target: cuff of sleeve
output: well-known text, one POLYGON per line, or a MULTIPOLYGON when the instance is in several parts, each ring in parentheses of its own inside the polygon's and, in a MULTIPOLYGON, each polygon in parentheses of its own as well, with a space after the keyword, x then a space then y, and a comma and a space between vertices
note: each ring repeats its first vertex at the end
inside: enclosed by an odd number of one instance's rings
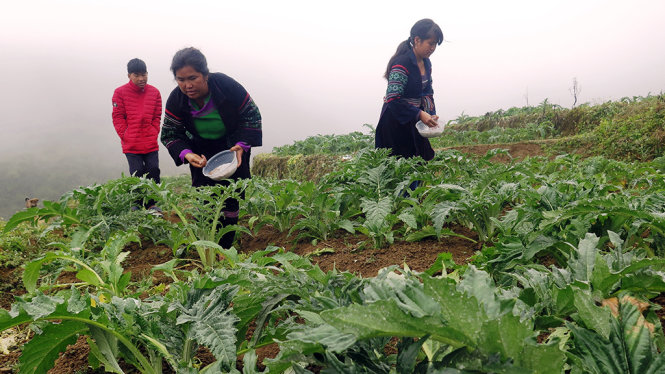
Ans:
POLYGON ((185 149, 180 153, 179 157, 182 162, 185 163, 185 157, 188 153, 192 153, 193 151, 189 149, 185 149))
POLYGON ((252 147, 248 144, 244 142, 237 142, 236 145, 239 145, 243 150, 245 152, 249 151, 251 148, 252 147))

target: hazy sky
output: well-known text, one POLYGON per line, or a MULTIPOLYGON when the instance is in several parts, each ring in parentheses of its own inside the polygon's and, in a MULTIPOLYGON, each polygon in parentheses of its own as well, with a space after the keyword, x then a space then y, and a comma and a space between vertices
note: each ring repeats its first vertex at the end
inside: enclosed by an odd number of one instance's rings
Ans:
MULTIPOLYGON (((3 88, 0 94, 0 126, 4 135, 0 152, 28 152, 24 144, 16 138, 29 136, 38 144, 77 149, 80 144, 94 145, 117 156, 124 170, 126 166, 111 120, 111 96, 114 88, 127 82, 126 61, 137 56, 148 64, 149 82, 160 90, 165 101, 175 84, 169 66, 173 54, 182 47, 197 46, 207 57, 211 71, 222 71, 242 83, 257 102, 264 120, 264 151, 316 134, 342 134, 357 130, 365 132, 362 124, 377 122, 386 84, 381 74, 399 42, 406 39, 415 20, 431 17, 442 29, 446 40, 432 56, 435 99, 439 115, 446 121, 462 114, 474 115, 515 106, 537 105, 545 99, 568 108, 573 100, 569 90, 575 77, 581 89, 579 102, 597 103, 627 96, 657 94, 665 88, 664 0, 454 1, 346 1, 226 1, 24 0, 3 2, 0 17, 0 64, 3 88)), ((171 159, 162 158, 162 164, 172 164, 171 159)), ((39 155, 39 148, 29 151, 39 155)))

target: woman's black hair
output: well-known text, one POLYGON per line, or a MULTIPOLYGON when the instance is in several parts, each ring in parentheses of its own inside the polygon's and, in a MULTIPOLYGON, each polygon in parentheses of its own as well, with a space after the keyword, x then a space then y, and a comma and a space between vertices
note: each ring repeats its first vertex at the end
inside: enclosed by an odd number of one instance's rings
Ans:
POLYGON ((208 76, 209 72, 207 64, 207 60, 200 50, 193 47, 189 47, 177 51, 172 60, 170 69, 175 77, 176 71, 186 66, 190 66, 200 73, 204 76, 208 76))
POLYGON ((411 29, 409 38, 398 45, 397 49, 394 55, 390 58, 384 77, 388 80, 391 68, 396 58, 410 51, 413 46, 416 37, 418 37, 422 40, 426 40, 432 38, 436 38, 439 46, 444 40, 443 34, 439 26, 435 22, 430 19, 421 19, 414 24, 411 29))

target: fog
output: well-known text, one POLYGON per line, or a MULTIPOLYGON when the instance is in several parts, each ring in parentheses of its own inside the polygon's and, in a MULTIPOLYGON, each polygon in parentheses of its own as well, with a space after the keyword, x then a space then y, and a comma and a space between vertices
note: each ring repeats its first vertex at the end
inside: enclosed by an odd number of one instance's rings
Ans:
MULTIPOLYGON (((258 153, 317 134, 340 134, 366 130, 362 124, 376 125, 385 89, 384 70, 398 43, 406 39, 415 20, 431 17, 442 29, 446 40, 432 56, 435 99, 439 115, 447 122, 463 114, 474 115, 515 106, 537 105, 544 100, 570 108, 574 100, 570 92, 574 77, 580 86, 578 105, 660 93, 665 86, 665 29, 662 25, 665 3, 659 0, 609 1, 431 1, 222 1, 29 1, 3 2, 0 17, 0 70, 3 74, 0 95, 0 167, 0 217, 6 217, 21 208, 22 195, 56 199, 69 188, 119 177, 128 167, 111 122, 111 96, 115 88, 127 82, 126 62, 137 56, 148 64, 149 82, 161 91, 164 102, 175 85, 169 66, 173 54, 182 47, 197 46, 207 57, 210 70, 224 72, 237 80, 250 92, 263 114, 264 146, 253 151, 258 153), (37 180, 56 180, 63 170, 80 170, 55 189, 34 182, 35 170, 49 174, 37 180)), ((161 144, 160 159, 163 176, 188 172, 185 168, 176 168, 161 144)))

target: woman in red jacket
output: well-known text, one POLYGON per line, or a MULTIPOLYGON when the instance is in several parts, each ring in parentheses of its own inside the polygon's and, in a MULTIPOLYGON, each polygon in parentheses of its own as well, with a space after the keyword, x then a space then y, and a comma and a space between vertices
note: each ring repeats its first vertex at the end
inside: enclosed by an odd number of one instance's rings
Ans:
MULTIPOLYGON (((157 139, 160 129, 162 104, 160 92, 154 87, 147 84, 147 71, 146 64, 141 60, 136 58, 129 61, 127 65, 129 82, 115 90, 112 99, 113 107, 112 116, 115 129, 121 140, 122 149, 128 161, 130 175, 143 176, 160 183, 160 173, 158 155, 158 144, 157 139)), ((149 201, 145 206, 159 213, 160 209, 154 206, 154 201, 149 201)))

